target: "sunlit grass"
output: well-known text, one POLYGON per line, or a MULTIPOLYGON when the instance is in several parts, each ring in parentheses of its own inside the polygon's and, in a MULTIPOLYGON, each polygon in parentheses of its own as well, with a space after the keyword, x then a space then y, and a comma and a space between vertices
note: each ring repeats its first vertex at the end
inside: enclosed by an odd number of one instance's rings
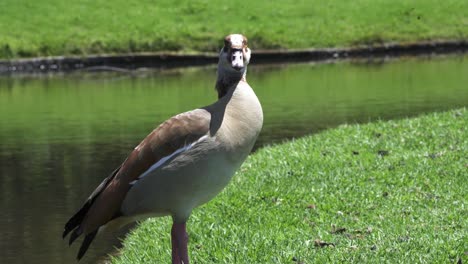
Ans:
MULTIPOLYGON (((189 249, 193 263, 442 263, 455 263, 461 258, 465 263, 468 245, 467 176, 468 157, 468 113, 465 108, 443 113, 436 113, 416 118, 359 125, 344 125, 326 132, 279 145, 266 147, 251 155, 226 190, 206 206, 195 210, 189 221, 190 244, 189 249)), ((121 256, 113 259, 114 263, 170 263, 169 218, 144 221, 125 241, 121 256)))
POLYGON ((413 1, 395 0, 319 1, 315 0, 299 1, 242 1, 238 0, 226 1, 173 1, 169 0, 155 1, 134 0, 130 1, 117 0, 113 1, 96 0, 72 1, 46 0, 31 1, 25 0, 1 0, 0 5, 0 58, 58 55, 155 51, 218 51, 221 39, 226 33, 239 32, 248 35, 252 48, 299 48, 341 46, 350 46, 358 44, 372 44, 393 41, 412 41, 434 39, 468 39, 468 2, 459 0, 417 0, 413 1))

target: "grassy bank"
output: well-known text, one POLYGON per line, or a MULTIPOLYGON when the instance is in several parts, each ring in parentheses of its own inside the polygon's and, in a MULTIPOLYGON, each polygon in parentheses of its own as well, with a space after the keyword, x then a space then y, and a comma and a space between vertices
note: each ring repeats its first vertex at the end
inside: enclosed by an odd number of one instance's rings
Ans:
POLYGON ((127 1, 120 0, 112 1, 98 0, 70 1, 48 0, 29 1, 21 0, 2 0, 0 4, 0 58, 11 58, 36 56, 154 51, 217 51, 223 36, 231 32, 241 32, 250 37, 252 48, 297 48, 347 46, 395 41, 412 41, 436 39, 468 39, 468 2, 459 0, 438 1, 434 0, 422 0, 408 1, 402 0, 314 1, 242 1, 238 0, 226 1, 175 1, 166 0, 154 2, 141 0, 127 1))
MULTIPOLYGON (((448 112, 432 114, 417 118, 360 125, 345 125, 335 129, 280 145, 263 148, 250 157, 225 191, 207 205, 195 211, 189 222, 190 252, 194 263, 417 263, 453 263, 461 259, 467 261, 468 233, 467 189, 468 113, 465 108, 448 112)), ((170 259, 169 218, 147 220, 126 239, 122 255, 112 261, 115 263, 168 263, 170 259)))

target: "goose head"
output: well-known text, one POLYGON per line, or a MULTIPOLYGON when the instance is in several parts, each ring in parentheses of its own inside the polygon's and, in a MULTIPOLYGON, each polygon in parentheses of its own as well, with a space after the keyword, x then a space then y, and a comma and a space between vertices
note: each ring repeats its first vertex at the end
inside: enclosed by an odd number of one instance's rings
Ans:
POLYGON ((240 34, 231 34, 226 36, 224 40, 224 46, 221 50, 220 55, 219 66, 222 70, 227 71, 227 73, 244 75, 246 71, 247 66, 250 60, 251 52, 247 45, 247 38, 240 34))

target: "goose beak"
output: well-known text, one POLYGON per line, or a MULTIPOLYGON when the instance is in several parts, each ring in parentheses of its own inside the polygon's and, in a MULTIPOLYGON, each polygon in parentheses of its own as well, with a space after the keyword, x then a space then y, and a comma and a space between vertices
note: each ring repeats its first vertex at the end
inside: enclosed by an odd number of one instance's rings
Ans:
POLYGON ((244 68, 244 55, 242 50, 233 50, 231 54, 231 65, 234 70, 239 71, 243 68, 244 68))

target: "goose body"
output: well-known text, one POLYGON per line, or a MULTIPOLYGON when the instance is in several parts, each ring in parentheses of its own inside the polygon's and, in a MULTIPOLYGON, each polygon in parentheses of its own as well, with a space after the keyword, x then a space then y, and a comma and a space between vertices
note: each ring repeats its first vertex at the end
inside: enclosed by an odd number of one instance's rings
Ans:
POLYGON ((220 55, 216 87, 219 99, 211 105, 177 115, 167 120, 150 133, 132 152, 119 168, 118 168, 98 186, 78 212, 66 223, 63 238, 71 231, 70 244, 83 233, 85 237, 78 254, 78 260, 82 257, 99 230, 108 227, 119 227, 136 220, 154 216, 171 215, 173 219, 172 236, 172 263, 188 263, 186 223, 193 209, 211 200, 224 188, 249 154, 260 132, 263 121, 262 108, 255 93, 246 81, 246 67, 250 59, 250 50, 247 46, 247 39, 238 33, 226 36, 220 55))
MULTIPOLYGON (((240 166, 250 152, 261 128, 261 116, 257 115, 262 111, 255 111, 251 108, 240 111, 236 103, 243 104, 249 100, 257 100, 251 106, 260 107, 257 97, 252 97, 253 91, 245 81, 238 85, 229 101, 226 97, 214 104, 203 109, 193 110, 203 115, 210 115, 212 120, 217 118, 215 116, 222 113, 216 109, 225 108, 224 116, 218 130, 212 135, 208 132, 190 145, 186 146, 184 150, 170 158, 163 166, 157 166, 147 171, 135 182, 133 187, 128 192, 122 204, 121 209, 124 215, 138 215, 153 212, 159 215, 172 215, 177 219, 187 218, 192 209, 207 202, 216 196, 228 183, 235 172, 240 166), (244 129, 244 133, 238 132, 244 129)), ((173 118, 179 118, 193 113, 189 112, 173 118)))

